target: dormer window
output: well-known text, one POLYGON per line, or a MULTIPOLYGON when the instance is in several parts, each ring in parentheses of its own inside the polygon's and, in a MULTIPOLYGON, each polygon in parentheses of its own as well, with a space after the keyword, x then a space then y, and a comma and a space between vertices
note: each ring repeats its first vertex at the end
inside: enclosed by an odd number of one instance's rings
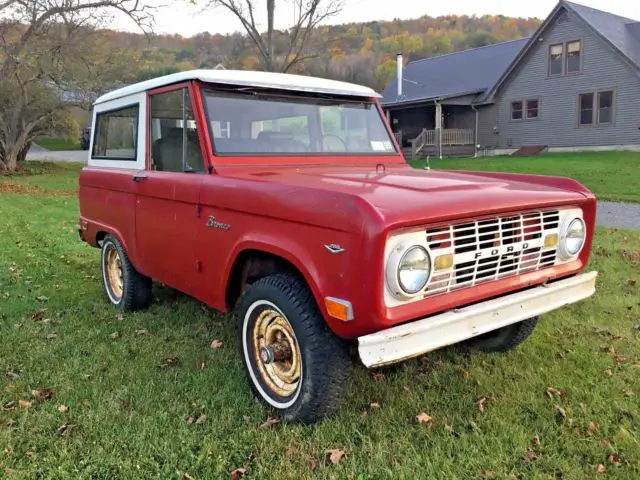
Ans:
POLYGON ((578 41, 567 42, 567 69, 566 67, 567 74, 579 73, 581 70, 581 41, 578 41))
POLYGON ((563 64, 564 44, 558 44, 550 46, 549 54, 549 76, 563 75, 563 64))

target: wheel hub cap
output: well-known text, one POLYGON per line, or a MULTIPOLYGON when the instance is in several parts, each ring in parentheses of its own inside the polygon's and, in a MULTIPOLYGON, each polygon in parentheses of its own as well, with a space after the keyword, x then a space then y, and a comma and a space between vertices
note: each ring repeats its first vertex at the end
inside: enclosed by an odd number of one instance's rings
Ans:
POLYGON ((118 300, 122 297, 123 291, 123 273, 121 261, 118 251, 113 247, 108 250, 106 262, 107 264, 107 278, 114 297, 118 300))
POLYGON ((253 343, 258 369, 264 383, 278 395, 286 397, 293 395, 299 386, 301 374, 301 353, 292 328, 282 313, 269 309, 262 312, 256 320, 253 330, 253 343))

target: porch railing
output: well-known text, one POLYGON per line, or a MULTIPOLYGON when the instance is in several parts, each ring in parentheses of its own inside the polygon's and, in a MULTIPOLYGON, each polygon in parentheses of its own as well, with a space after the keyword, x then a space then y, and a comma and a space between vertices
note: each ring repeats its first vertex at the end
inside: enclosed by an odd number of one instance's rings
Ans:
MULTIPOLYGON (((441 139, 442 146, 459 146, 474 145, 474 131, 470 129, 443 129, 441 139)), ((437 147, 440 139, 437 129, 433 130, 423 129, 419 135, 410 141, 411 147, 412 158, 414 158, 426 147, 437 147)))

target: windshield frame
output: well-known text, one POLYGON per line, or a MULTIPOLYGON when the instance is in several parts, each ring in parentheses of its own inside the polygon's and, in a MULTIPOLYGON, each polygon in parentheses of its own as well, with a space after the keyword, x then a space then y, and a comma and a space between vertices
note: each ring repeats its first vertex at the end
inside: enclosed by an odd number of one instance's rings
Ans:
POLYGON ((404 159, 395 138, 390 129, 385 115, 377 99, 366 97, 355 97, 308 92, 298 92, 283 90, 202 83, 199 88, 199 92, 207 134, 211 149, 209 153, 216 159, 228 165, 237 165, 253 163, 258 159, 266 159, 281 158, 283 164, 327 163, 327 159, 335 161, 347 158, 360 163, 357 159, 362 159, 368 163, 373 162, 379 163, 400 162, 404 163, 404 159), (343 151, 267 152, 221 152, 216 150, 216 141, 212 127, 209 102, 207 100, 208 95, 243 94, 249 95, 255 95, 263 99, 269 97, 285 101, 289 99, 304 104, 304 100, 317 101, 334 101, 341 104, 367 104, 376 110, 378 117, 392 147, 390 151, 353 152, 343 151), (309 158, 322 159, 322 162, 311 162, 303 160, 309 158), (245 161, 253 158, 255 161, 245 161))

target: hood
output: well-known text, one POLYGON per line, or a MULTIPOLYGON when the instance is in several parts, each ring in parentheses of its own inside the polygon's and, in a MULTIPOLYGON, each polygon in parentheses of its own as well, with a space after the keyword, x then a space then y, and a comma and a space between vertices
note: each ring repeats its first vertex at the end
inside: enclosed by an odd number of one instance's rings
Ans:
POLYGON ((291 202, 290 206, 296 203, 293 199, 298 195, 312 194, 315 203, 322 202, 321 195, 357 197, 371 206, 379 220, 387 227, 429 223, 488 214, 569 204, 575 205, 585 201, 584 187, 572 180, 555 177, 477 172, 458 172, 442 170, 419 170, 402 164, 389 166, 319 166, 296 168, 282 168, 236 171, 226 171, 225 175, 281 184, 281 191, 286 193, 291 202))

